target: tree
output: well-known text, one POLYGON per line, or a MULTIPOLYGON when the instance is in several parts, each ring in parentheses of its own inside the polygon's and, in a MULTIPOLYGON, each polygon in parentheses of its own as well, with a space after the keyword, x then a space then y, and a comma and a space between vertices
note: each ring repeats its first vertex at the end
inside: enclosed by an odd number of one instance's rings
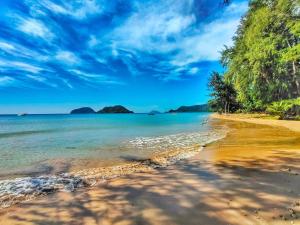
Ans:
POLYGON ((220 112, 228 113, 236 111, 238 107, 236 100, 236 93, 232 85, 224 81, 224 77, 219 74, 220 73, 214 72, 211 75, 208 85, 209 89, 211 90, 211 94, 212 100, 209 101, 209 104, 212 109, 212 110, 220 112))
POLYGON ((249 11, 242 19, 234 38, 234 46, 225 48, 222 53, 221 63, 228 69, 224 76, 226 83, 232 84, 237 93, 237 101, 241 104, 243 108, 249 111, 263 111, 269 103, 286 99, 297 98, 300 94, 300 0, 251 0, 249 6, 249 11))

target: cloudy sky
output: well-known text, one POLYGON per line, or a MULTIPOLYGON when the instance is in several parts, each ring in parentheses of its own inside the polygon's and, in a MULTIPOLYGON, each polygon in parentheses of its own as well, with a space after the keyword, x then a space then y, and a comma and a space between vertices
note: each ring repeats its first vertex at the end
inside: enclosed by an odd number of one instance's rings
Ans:
POLYGON ((98 109, 105 105, 122 104, 138 112, 148 111, 153 109, 162 111, 179 106, 204 103, 208 100, 207 79, 212 70, 223 71, 218 61, 223 45, 232 45, 232 39, 241 17, 247 10, 247 0, 233 0, 229 6, 224 6, 221 0, 74 0, 70 1, 56 0, 0 0, 0 113, 16 113, 20 112, 41 113, 67 112, 71 109, 82 106, 89 106, 98 109))

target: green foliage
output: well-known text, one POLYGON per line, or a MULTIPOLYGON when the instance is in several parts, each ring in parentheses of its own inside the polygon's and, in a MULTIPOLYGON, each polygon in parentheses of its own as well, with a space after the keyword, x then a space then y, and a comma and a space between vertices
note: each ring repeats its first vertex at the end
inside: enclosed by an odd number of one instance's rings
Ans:
POLYGON ((264 111, 269 104, 273 102, 288 99, 296 98, 300 96, 300 0, 251 0, 249 6, 249 11, 242 20, 234 38, 234 43, 233 47, 225 47, 222 53, 221 62, 228 69, 224 76, 226 83, 231 84, 234 88, 237 94, 237 100, 245 111, 264 111))
POLYGON ((289 49, 286 50, 282 52, 282 58, 283 62, 287 62, 286 63, 295 61, 299 59, 300 53, 300 44, 298 44, 294 46, 289 49))
POLYGON ((236 93, 233 87, 230 83, 225 82, 224 77, 219 74, 220 73, 214 72, 211 75, 210 80, 208 85, 211 91, 211 97, 213 97, 214 98, 208 102, 209 106, 212 111, 216 111, 221 113, 223 112, 227 113, 236 111, 238 109, 238 105, 236 101, 236 93))
POLYGON ((300 98, 296 98, 298 99, 293 99, 283 100, 275 102, 274 102, 268 105, 266 111, 272 115, 277 115, 281 117, 283 117, 286 112, 290 110, 293 106, 300 106, 300 98))

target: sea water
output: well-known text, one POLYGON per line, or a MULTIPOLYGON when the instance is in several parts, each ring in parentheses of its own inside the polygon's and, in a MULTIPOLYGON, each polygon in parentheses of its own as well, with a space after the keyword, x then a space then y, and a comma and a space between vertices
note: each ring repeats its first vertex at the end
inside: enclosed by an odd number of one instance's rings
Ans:
MULTIPOLYGON (((97 114, 75 115, 36 115, 18 116, 14 115, 0 116, 0 199, 9 194, 17 195, 21 193, 42 190, 50 185, 57 185, 68 186, 81 183, 81 178, 73 178, 66 175, 61 176, 51 173, 57 164, 51 162, 61 161, 67 165, 71 165, 79 160, 94 160, 115 162, 136 158, 146 158, 153 154, 176 148, 187 148, 194 145, 201 145, 220 138, 224 133, 212 128, 208 122, 210 113, 180 113, 176 114, 159 114, 155 115, 141 114, 97 114)), ((70 172, 63 170, 59 172, 70 172)), ((61 168, 70 168, 66 166, 61 168)))

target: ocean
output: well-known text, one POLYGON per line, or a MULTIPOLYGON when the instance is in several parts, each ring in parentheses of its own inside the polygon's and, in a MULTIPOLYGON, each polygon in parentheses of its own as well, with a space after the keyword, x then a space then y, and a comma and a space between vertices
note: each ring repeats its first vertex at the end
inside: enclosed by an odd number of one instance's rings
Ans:
POLYGON ((158 114, 154 115, 142 114, 96 114, 74 115, 36 115, 18 116, 14 115, 0 116, 0 199, 8 193, 18 194, 23 193, 24 189, 33 191, 43 185, 47 185, 48 180, 52 185, 57 181, 52 177, 58 174, 100 166, 109 166, 120 165, 124 162, 145 159, 156 154, 173 149, 184 149, 193 146, 200 146, 220 138, 224 133, 213 129, 208 121, 210 113, 179 113, 175 114, 158 114))

